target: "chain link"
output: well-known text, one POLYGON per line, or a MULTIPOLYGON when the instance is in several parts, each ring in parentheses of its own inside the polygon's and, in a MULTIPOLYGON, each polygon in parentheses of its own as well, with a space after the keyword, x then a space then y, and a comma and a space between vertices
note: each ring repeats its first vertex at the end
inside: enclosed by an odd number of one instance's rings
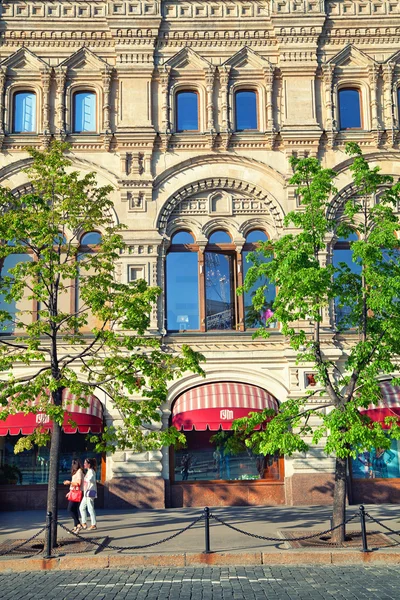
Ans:
POLYGON ((100 543, 94 540, 80 535, 66 528, 65 526, 58 522, 59 526, 79 539, 86 542, 103 548, 107 547, 107 549, 120 551, 131 550, 136 550, 148 548, 153 547, 166 542, 173 539, 192 528, 192 527, 205 517, 202 513, 197 519, 192 522, 187 526, 175 533, 156 542, 138 546, 127 546, 125 547, 107 544, 104 541, 100 543))
POLYGON ((396 531, 387 526, 380 521, 375 518, 371 515, 369 513, 365 512, 365 516, 366 516, 371 520, 385 529, 390 532, 396 535, 400 536, 400 530, 398 531, 396 531))
POLYGON ((16 546, 13 546, 7 550, 2 552, 0 550, 0 556, 3 556, 11 553, 15 551, 34 540, 46 530, 48 529, 48 525, 46 525, 40 530, 35 534, 28 539, 24 541, 20 544, 16 546))
MULTIPOLYGON (((209 514, 212 518, 221 524, 235 531, 254 538, 273 542, 277 542, 288 541, 284 538, 276 538, 258 535, 247 532, 227 523, 213 514, 209 514)), ((324 535, 333 531, 347 524, 356 518, 359 515, 355 514, 342 523, 334 527, 321 532, 319 531, 314 534, 300 537, 296 538, 290 538, 289 542, 296 541, 301 541, 324 535)))

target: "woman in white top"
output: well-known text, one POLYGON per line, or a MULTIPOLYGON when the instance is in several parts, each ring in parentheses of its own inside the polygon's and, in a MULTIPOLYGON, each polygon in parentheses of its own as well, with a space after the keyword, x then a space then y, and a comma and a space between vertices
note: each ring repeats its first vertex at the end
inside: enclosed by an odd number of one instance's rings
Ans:
POLYGON ((87 511, 89 512, 91 523, 90 530, 94 530, 97 529, 96 520, 96 516, 94 508, 94 501, 97 496, 96 474, 97 462, 95 458, 87 458, 84 462, 84 468, 87 469, 84 479, 83 490, 83 497, 79 507, 81 518, 81 523, 82 529, 87 529, 87 511))

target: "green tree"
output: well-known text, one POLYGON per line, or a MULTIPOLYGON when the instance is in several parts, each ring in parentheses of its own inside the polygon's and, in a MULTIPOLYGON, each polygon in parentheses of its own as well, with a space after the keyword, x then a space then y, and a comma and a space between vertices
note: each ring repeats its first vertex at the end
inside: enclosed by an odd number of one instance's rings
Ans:
MULTIPOLYGON (((0 401, 2 419, 15 412, 44 412, 54 421, 51 435, 38 428, 33 435, 22 438, 17 445, 17 451, 50 441, 50 458, 47 508, 57 520, 57 491, 61 430, 65 409, 62 405, 63 390, 67 389, 77 396, 79 405, 87 406, 88 394, 100 389, 110 398, 122 417, 122 426, 106 428, 102 436, 95 439, 98 450, 130 449, 141 451, 174 443, 183 436, 173 428, 162 431, 160 406, 166 397, 168 381, 187 370, 203 373, 199 364, 203 357, 184 345, 180 355, 163 346, 159 336, 149 335, 150 314, 159 295, 160 289, 148 287, 144 279, 125 284, 119 282, 115 272, 116 262, 124 248, 121 227, 115 224, 112 201, 108 198, 112 187, 97 187, 94 172, 83 176, 71 169, 71 161, 65 156, 68 146, 54 142, 47 151, 29 150, 33 161, 27 172, 32 189, 18 196, 0 187, 0 264, 3 268, 0 283, 0 401), (79 247, 79 238, 84 232, 101 231, 101 243, 82 252, 79 247), (71 310, 70 298, 76 282, 79 299, 71 310), (135 402, 129 399, 132 394, 141 396, 143 400, 135 402), (7 268, 7 256, 15 266, 7 268), (33 302, 37 308, 36 314, 32 314, 33 302)), ((52 541, 56 543, 56 527, 52 541)))
MULTIPOLYGON (((379 167, 370 167, 356 143, 346 145, 346 151, 353 159, 350 168, 353 178, 354 195, 343 203, 343 220, 330 217, 330 201, 336 192, 334 185, 335 171, 323 169, 316 158, 291 159, 293 174, 290 183, 296 186, 301 208, 285 217, 285 225, 296 229, 274 242, 263 243, 259 251, 251 256, 252 265, 249 270, 242 290, 249 290, 261 277, 277 285, 277 295, 273 305, 274 314, 254 336, 270 336, 269 321, 279 321, 283 335, 296 353, 297 362, 311 364, 316 373, 317 386, 302 399, 290 399, 282 403, 277 414, 264 430, 252 431, 255 425, 272 416, 271 411, 254 415, 234 422, 234 428, 254 451, 265 454, 280 452, 287 455, 307 451, 310 445, 323 444, 326 454, 335 456, 335 482, 333 508, 333 523, 335 527, 345 520, 347 460, 362 451, 390 446, 390 437, 400 439, 400 430, 395 417, 387 418, 385 424, 373 422, 359 411, 380 399, 379 379, 385 378, 395 385, 400 381, 391 375, 398 371, 398 357, 400 353, 400 272, 397 231, 400 227, 395 209, 400 196, 400 184, 393 184, 393 177, 381 175, 379 167), (352 259, 357 267, 353 268, 344 263, 334 266, 326 257, 327 240, 348 235, 354 231, 359 239, 351 243, 352 259), (333 330, 323 326, 323 314, 335 305, 346 313, 333 330), (261 261, 262 256, 270 256, 271 262, 261 261)), ((257 311, 263 308, 265 285, 257 289, 252 305, 257 311)), ((340 526, 333 534, 334 540, 340 543, 344 542, 345 528, 340 526)))

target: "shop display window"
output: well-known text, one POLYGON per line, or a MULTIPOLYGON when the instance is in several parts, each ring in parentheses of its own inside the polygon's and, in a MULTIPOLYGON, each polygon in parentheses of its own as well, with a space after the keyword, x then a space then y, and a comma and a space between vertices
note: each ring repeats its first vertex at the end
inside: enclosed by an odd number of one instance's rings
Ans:
POLYGON ((193 431, 185 432, 187 443, 186 447, 174 451, 174 482, 189 481, 216 480, 234 481, 253 480, 280 480, 280 465, 278 456, 265 456, 253 454, 249 449, 245 449, 241 452, 231 452, 220 439, 224 437, 226 441, 233 436, 233 432, 223 432, 223 435, 216 436, 216 431, 193 431), (220 438, 216 440, 212 438, 220 438))
POLYGON ((390 449, 374 448, 368 451, 364 451, 359 453, 356 459, 352 459, 352 474, 355 479, 365 479, 386 478, 384 479, 400 478, 400 462, 399 458, 400 452, 400 440, 392 440, 390 449))

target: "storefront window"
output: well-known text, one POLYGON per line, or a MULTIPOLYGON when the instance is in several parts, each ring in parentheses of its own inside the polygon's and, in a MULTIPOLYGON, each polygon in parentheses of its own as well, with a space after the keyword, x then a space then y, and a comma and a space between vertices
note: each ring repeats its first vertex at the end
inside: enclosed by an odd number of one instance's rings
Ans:
POLYGON ((352 471, 353 477, 357 479, 394 478, 400 478, 400 463, 399 459, 400 449, 400 440, 392 440, 391 445, 389 449, 375 448, 370 451, 365 451, 359 454, 356 459, 352 459, 352 471))
MULTIPOLYGON (((16 443, 21 436, 14 436, 8 435, 4 438, 3 460, 3 464, 14 465, 18 467, 22 474, 22 485, 43 484, 48 483, 50 445, 38 447, 15 454, 14 449, 16 443)), ((97 478, 100 482, 101 472, 101 454, 95 452, 93 444, 88 441, 86 434, 81 434, 77 433, 72 435, 62 433, 61 440, 61 448, 59 468, 59 484, 67 479, 70 472, 72 458, 79 458, 83 462, 86 457, 96 458, 98 466, 97 473, 97 478)))
MULTIPOLYGON (((255 455, 249 449, 233 453, 228 450, 225 444, 217 443, 212 439, 218 432, 208 431, 193 431, 185 432, 187 445, 184 449, 176 450, 174 454, 174 477, 176 482, 183 481, 218 480, 256 480, 263 479, 280 480, 279 461, 278 456, 267 456, 255 455)), ((226 439, 234 434, 231 432, 223 432, 226 439)))

